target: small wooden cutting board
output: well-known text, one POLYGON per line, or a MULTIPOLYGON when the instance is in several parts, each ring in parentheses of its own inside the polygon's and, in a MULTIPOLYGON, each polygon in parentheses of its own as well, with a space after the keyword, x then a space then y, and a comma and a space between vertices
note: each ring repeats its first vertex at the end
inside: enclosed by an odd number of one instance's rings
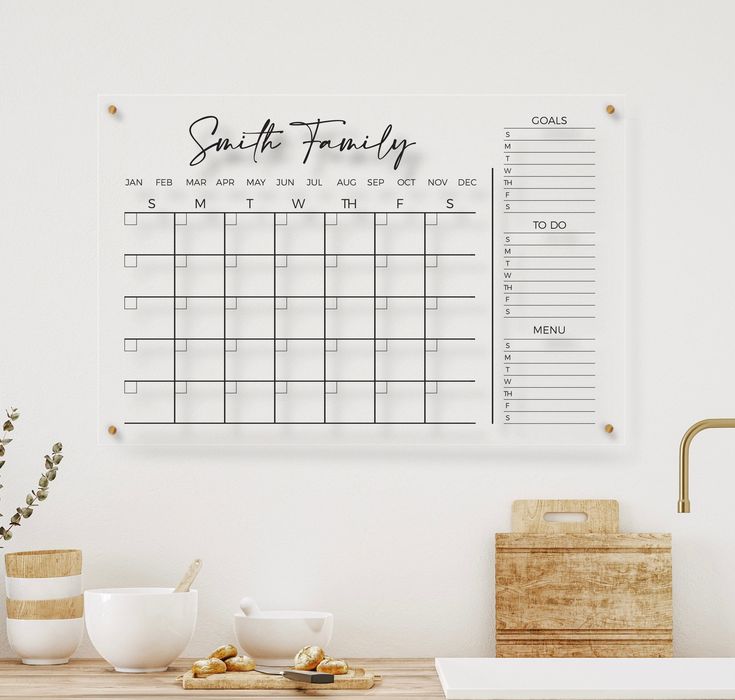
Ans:
POLYGON ((196 690, 253 689, 263 690, 270 689, 280 690, 293 689, 336 690, 368 689, 381 680, 381 676, 360 668, 352 669, 346 674, 335 676, 334 683, 326 684, 315 684, 293 681, 278 675, 270 675, 259 673, 255 671, 214 674, 204 678, 195 678, 190 670, 185 673, 182 680, 183 688, 196 690))

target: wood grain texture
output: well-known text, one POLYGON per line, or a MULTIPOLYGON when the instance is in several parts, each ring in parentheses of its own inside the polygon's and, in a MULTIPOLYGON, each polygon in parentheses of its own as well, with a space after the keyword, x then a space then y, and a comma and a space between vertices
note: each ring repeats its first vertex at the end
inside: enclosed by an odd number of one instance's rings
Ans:
POLYGON ((541 657, 590 658, 628 657, 633 658, 662 658, 671 657, 671 642, 650 643, 643 640, 623 643, 587 642, 581 642, 569 643, 562 645, 555 640, 544 642, 518 643, 510 644, 498 643, 496 649, 496 657, 501 658, 517 658, 522 657, 537 658, 541 657))
POLYGON ((82 552, 78 550, 40 550, 36 551, 25 551, 5 554, 6 576, 17 578, 43 578, 79 575, 82 569, 82 552))
POLYGON ((512 531, 532 533, 560 533, 585 532, 613 533, 618 531, 619 507, 617 500, 592 500, 566 499, 564 500, 515 500, 512 505, 512 531), (550 521, 545 519, 545 515, 551 513, 584 513, 588 518, 584 521, 575 522, 563 521, 550 521))
POLYGON ((201 559, 195 559, 190 565, 185 574, 174 590, 174 592, 187 592, 190 590, 191 586, 201 570, 202 564, 201 559))
POLYGON ((6 599, 7 617, 11 619, 30 620, 76 619, 83 616, 84 604, 83 594, 74 597, 46 600, 16 600, 6 599))
POLYGON ((529 550, 538 551, 542 548, 546 550, 591 551, 612 552, 616 550, 627 551, 637 549, 641 551, 667 549, 671 549, 671 538, 669 533, 614 533, 610 534, 592 533, 575 533, 558 535, 554 534, 496 533, 496 545, 506 550, 529 550))
MULTIPOLYGON (((103 659, 81 660, 74 659, 67 666, 35 667, 25 666, 16 660, 0 660, 0 698, 27 699, 115 698, 119 700, 137 700, 141 698, 156 698, 163 700, 185 697, 195 700, 210 700, 231 697, 266 698, 273 700, 330 694, 314 690, 305 691, 300 689, 252 691, 199 690, 195 692, 182 689, 180 676, 190 669, 194 659, 177 661, 168 672, 144 674, 117 674, 103 659)), ((434 666, 434 659, 358 659, 349 662, 369 669, 382 677, 382 682, 367 690, 340 690, 334 697, 351 699, 364 698, 380 698, 384 700, 443 700, 444 696, 434 666)))
POLYGON ((522 501, 514 503, 514 521, 523 532, 496 534, 496 657, 569 657, 649 657, 672 656, 673 646, 671 536, 663 533, 617 533, 617 502, 561 501, 522 501), (544 512, 593 512, 599 515, 583 523, 554 523, 562 527, 589 525, 591 532, 582 532, 573 527, 567 533, 541 531, 544 512), (600 521, 615 529, 610 533, 598 531, 600 521))
POLYGON ((256 671, 244 672, 228 672, 220 674, 213 674, 205 678, 195 678, 190 671, 183 675, 182 684, 183 689, 207 689, 211 690, 220 689, 273 690, 295 689, 324 691, 366 689, 372 688, 376 682, 380 682, 380 676, 361 668, 351 669, 348 674, 335 676, 334 684, 313 685, 309 683, 296 682, 282 677, 263 674, 256 671))

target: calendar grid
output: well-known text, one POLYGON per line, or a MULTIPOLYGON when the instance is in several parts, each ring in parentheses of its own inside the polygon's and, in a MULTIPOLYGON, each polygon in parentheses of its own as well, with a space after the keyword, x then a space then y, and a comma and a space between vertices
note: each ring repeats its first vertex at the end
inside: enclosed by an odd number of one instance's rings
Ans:
POLYGON ((227 381, 227 310, 226 306, 227 302, 227 229, 226 216, 223 216, 223 250, 225 254, 222 257, 223 285, 223 346, 222 350, 223 360, 223 422, 227 424, 227 390, 228 386, 227 381))
POLYGON ((323 259, 322 263, 323 283, 323 298, 322 302, 323 322, 323 336, 322 340, 323 346, 323 422, 327 424, 327 223, 326 214, 322 214, 323 243, 323 259))
POLYGON ((173 421, 176 424, 176 386, 177 388, 176 378, 177 374, 176 369, 176 345, 177 341, 176 306, 176 259, 176 218, 174 214, 172 218, 173 227, 172 246, 173 253, 172 258, 173 276, 173 301, 172 305, 173 315, 173 337, 172 348, 173 364, 172 399, 173 421))
POLYGON ((427 416, 427 343, 426 337, 427 335, 427 236, 426 225, 427 227, 426 213, 424 213, 422 218, 423 238, 423 389, 423 420, 426 424, 427 416))
POLYGON ((377 216, 374 212, 372 216, 373 236, 373 333, 373 423, 377 423, 377 342, 378 338, 377 329, 377 308, 376 304, 377 300, 377 216))
POLYGON ((173 272, 172 294, 138 293, 123 295, 123 308, 137 310, 149 302, 170 302, 173 309, 172 334, 128 334, 123 339, 124 346, 160 342, 172 344, 173 368, 171 377, 134 376, 124 379, 125 393, 137 393, 137 386, 172 384, 171 419, 137 420, 133 415, 124 423, 134 425, 182 424, 187 425, 246 424, 331 425, 443 425, 475 424, 475 420, 454 420, 450 415, 436 419, 429 414, 428 397, 439 393, 439 387, 475 383, 475 377, 439 376, 429 371, 429 354, 457 343, 476 341, 474 334, 430 333, 428 313, 444 301, 475 300, 472 294, 437 293, 429 288, 428 267, 439 267, 439 260, 473 260, 475 251, 432 250, 428 244, 428 226, 437 224, 438 216, 470 214, 475 212, 325 212, 267 212, 272 226, 272 251, 228 251, 236 237, 227 232, 240 215, 266 212, 155 212, 125 212, 125 217, 146 215, 170 217, 174 226, 171 251, 128 250, 123 256, 147 259, 170 258, 173 272), (195 215, 222 218, 221 252, 192 252, 179 244, 179 228, 187 225, 195 215), (381 250, 378 243, 380 226, 388 226, 388 216, 410 215, 419 220, 419 249, 412 251, 381 250), (288 231, 288 220, 306 214, 318 214, 321 220, 321 250, 297 250, 279 246, 279 231, 288 231), (272 294, 247 293, 227 280, 241 260, 272 258, 272 294), (243 303, 272 299, 272 334, 233 332, 227 317, 243 303), (342 250, 330 237, 339 219, 356 214, 368 214, 371 226, 372 250, 342 250), (241 349, 238 343, 271 342, 272 370, 268 378, 237 373, 228 355, 241 349), (242 420, 228 406, 237 396, 239 387, 272 385, 272 416, 242 420), (221 419, 189 419, 178 405, 188 400, 188 385, 205 387, 221 384, 221 419), (178 356, 182 351, 192 353, 198 343, 221 343, 221 377, 194 376, 184 371, 178 356), (221 294, 194 293, 177 279, 187 280, 189 260, 221 258, 221 294), (189 302, 221 300, 221 335, 188 333, 177 316, 193 313, 189 302), (330 320, 344 302, 371 300, 371 334, 343 332, 340 327, 330 333, 330 320), (288 310, 290 302, 321 301, 321 326, 308 333, 279 330, 279 314, 288 310), (419 333, 380 332, 381 313, 388 310, 394 302, 415 302, 422 304, 419 333), (401 288, 380 288, 379 277, 389 266, 389 260, 414 260, 423 267, 417 293, 401 293, 401 288), (355 293, 339 288, 337 262, 341 258, 358 261, 370 258, 371 293, 355 293), (320 415, 295 420, 282 411, 293 387, 321 385, 320 415), (371 342, 371 371, 368 377, 330 372, 330 355, 345 354, 363 342, 371 342), (289 372, 289 343, 309 343, 313 341, 321 344, 321 378, 289 372), (420 344, 422 357, 418 378, 385 370, 388 350, 412 341, 420 344), (369 413, 359 420, 338 415, 339 388, 370 386, 369 413), (297 286, 288 276, 288 260, 321 258, 321 293, 297 286), (421 396, 414 416, 392 415, 389 409, 394 389, 419 385, 421 396), (280 288, 279 275, 284 275, 284 288, 280 288))
POLYGON ((273 232, 273 420, 273 424, 277 424, 277 395, 276 391, 277 383, 277 344, 278 340, 277 325, 277 308, 276 304, 277 274, 277 228, 276 224, 277 218, 275 211, 273 214, 273 224, 272 228, 273 232))

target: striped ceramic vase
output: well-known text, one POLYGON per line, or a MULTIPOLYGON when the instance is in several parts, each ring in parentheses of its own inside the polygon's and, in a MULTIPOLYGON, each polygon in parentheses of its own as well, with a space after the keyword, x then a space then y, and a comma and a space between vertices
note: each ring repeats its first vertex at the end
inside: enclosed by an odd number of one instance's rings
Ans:
POLYGON ((84 629, 82 583, 81 579, 82 555, 81 550, 46 550, 10 553, 5 555, 6 583, 7 632, 10 645, 25 664, 42 665, 67 663, 81 641, 84 629))

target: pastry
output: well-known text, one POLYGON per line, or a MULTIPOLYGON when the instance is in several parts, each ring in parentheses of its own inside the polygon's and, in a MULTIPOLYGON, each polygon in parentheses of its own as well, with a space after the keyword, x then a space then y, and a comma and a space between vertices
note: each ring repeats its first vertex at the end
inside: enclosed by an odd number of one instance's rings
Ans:
POLYGON ((297 670, 314 670, 325 657, 324 652, 319 646, 304 646, 296 655, 294 661, 294 668, 297 670))
POLYGON ((349 666, 346 661, 339 659, 334 659, 330 657, 325 657, 316 667, 316 671, 336 675, 342 675, 348 673, 349 669, 349 666))
POLYGON ((227 644, 217 648, 210 654, 208 658, 215 659, 225 660, 229 658, 237 656, 238 653, 236 647, 231 644, 227 644))
POLYGON ((231 657, 225 660, 226 670, 228 671, 241 672, 254 670, 256 666, 255 660, 248 656, 237 656, 231 657))
POLYGON ((214 658, 200 659, 194 663, 191 670, 194 677, 206 677, 213 674, 224 673, 227 669, 224 661, 214 658))

